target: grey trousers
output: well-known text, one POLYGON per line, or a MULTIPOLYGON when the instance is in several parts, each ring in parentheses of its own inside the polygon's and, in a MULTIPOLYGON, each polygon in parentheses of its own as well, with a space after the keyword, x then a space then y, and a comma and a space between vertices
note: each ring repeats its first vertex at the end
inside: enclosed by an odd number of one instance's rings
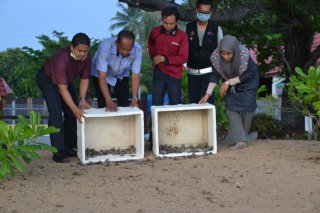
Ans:
POLYGON ((248 141, 247 137, 249 131, 251 127, 252 117, 253 119, 254 112, 237 112, 229 110, 227 111, 228 117, 228 131, 227 140, 230 144, 234 144, 237 142, 243 142, 248 141))

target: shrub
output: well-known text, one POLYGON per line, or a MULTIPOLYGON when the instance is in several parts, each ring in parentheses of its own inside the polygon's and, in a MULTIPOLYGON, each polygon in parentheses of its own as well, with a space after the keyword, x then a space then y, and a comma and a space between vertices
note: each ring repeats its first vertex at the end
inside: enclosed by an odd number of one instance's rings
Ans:
POLYGON ((60 130, 54 127, 47 127, 40 124, 41 114, 36 114, 33 110, 30 114, 30 125, 27 121, 25 117, 18 115, 18 123, 14 126, 10 126, 4 122, 5 121, 0 120, 0 179, 4 178, 10 175, 15 176, 17 170, 20 172, 25 172, 25 168, 22 163, 23 160, 26 163, 30 163, 34 159, 40 159, 40 156, 37 152, 40 150, 47 150, 53 152, 57 152, 56 148, 46 144, 35 141, 40 136, 47 135, 47 134, 59 132, 60 130))
POLYGON ((265 114, 257 114, 253 119, 252 124, 252 128, 253 130, 258 132, 258 135, 259 139, 283 139, 285 136, 281 129, 280 121, 277 120, 272 116, 265 114))
POLYGON ((307 138, 311 139, 313 134, 316 140, 317 136, 317 132, 320 125, 320 66, 316 68, 311 66, 306 74, 299 67, 295 68, 296 75, 290 76, 290 82, 285 85, 289 88, 289 97, 296 109, 303 113, 303 114, 312 118, 316 123, 312 131, 307 138))

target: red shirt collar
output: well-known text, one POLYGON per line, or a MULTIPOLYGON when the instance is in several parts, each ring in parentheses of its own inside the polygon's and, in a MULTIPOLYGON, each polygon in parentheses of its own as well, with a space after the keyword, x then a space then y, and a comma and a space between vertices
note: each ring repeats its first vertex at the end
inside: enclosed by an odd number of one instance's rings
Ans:
MULTIPOLYGON (((168 33, 169 35, 176 36, 178 29, 177 25, 172 31, 168 33)), ((160 33, 163 34, 167 34, 167 33, 163 26, 162 26, 160 30, 160 33)))

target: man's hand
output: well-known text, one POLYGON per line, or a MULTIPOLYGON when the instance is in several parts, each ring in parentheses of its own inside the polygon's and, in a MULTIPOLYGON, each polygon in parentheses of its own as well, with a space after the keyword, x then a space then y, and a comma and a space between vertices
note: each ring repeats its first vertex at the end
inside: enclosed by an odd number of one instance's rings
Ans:
POLYGON ((205 94, 201 99, 199 102, 199 104, 202 104, 207 103, 208 100, 210 96, 210 94, 205 94))
POLYGON ((79 122, 83 122, 81 120, 81 117, 84 117, 84 113, 82 109, 79 108, 73 100, 70 93, 69 93, 67 85, 58 85, 59 91, 60 94, 64 102, 66 103, 73 113, 75 117, 75 118, 79 120, 79 122))
POLYGON ((112 99, 108 100, 106 100, 106 111, 116 112, 117 110, 117 104, 116 103, 112 101, 112 99))
POLYGON ((83 98, 81 98, 80 101, 80 107, 83 109, 87 109, 91 108, 87 101, 83 98))
POLYGON ((77 107, 76 108, 72 110, 74 115, 78 120, 81 124, 82 123, 82 119, 80 118, 84 117, 84 114, 83 109, 81 109, 77 107))
POLYGON ((225 81, 224 84, 223 82, 219 90, 219 94, 221 97, 225 96, 229 87, 229 83, 228 85, 225 81))
POLYGON ((135 107, 139 108, 138 101, 136 98, 132 98, 131 103, 131 107, 135 107))
POLYGON ((165 57, 160 55, 158 55, 154 57, 153 56, 152 61, 154 66, 155 66, 161 63, 165 62, 165 57))

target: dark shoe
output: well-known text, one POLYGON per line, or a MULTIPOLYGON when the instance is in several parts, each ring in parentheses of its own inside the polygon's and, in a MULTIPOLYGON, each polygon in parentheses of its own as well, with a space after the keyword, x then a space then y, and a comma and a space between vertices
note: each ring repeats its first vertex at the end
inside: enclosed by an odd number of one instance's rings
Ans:
POLYGON ((230 147, 231 150, 235 150, 244 148, 248 146, 246 142, 237 142, 236 144, 230 147))
POLYGON ((68 157, 77 157, 77 151, 75 151, 75 150, 71 148, 67 148, 65 151, 65 155, 68 157))
POLYGON ((68 163, 69 161, 69 160, 65 153, 57 152, 58 153, 54 153, 52 159, 54 161, 58 163, 68 163))

